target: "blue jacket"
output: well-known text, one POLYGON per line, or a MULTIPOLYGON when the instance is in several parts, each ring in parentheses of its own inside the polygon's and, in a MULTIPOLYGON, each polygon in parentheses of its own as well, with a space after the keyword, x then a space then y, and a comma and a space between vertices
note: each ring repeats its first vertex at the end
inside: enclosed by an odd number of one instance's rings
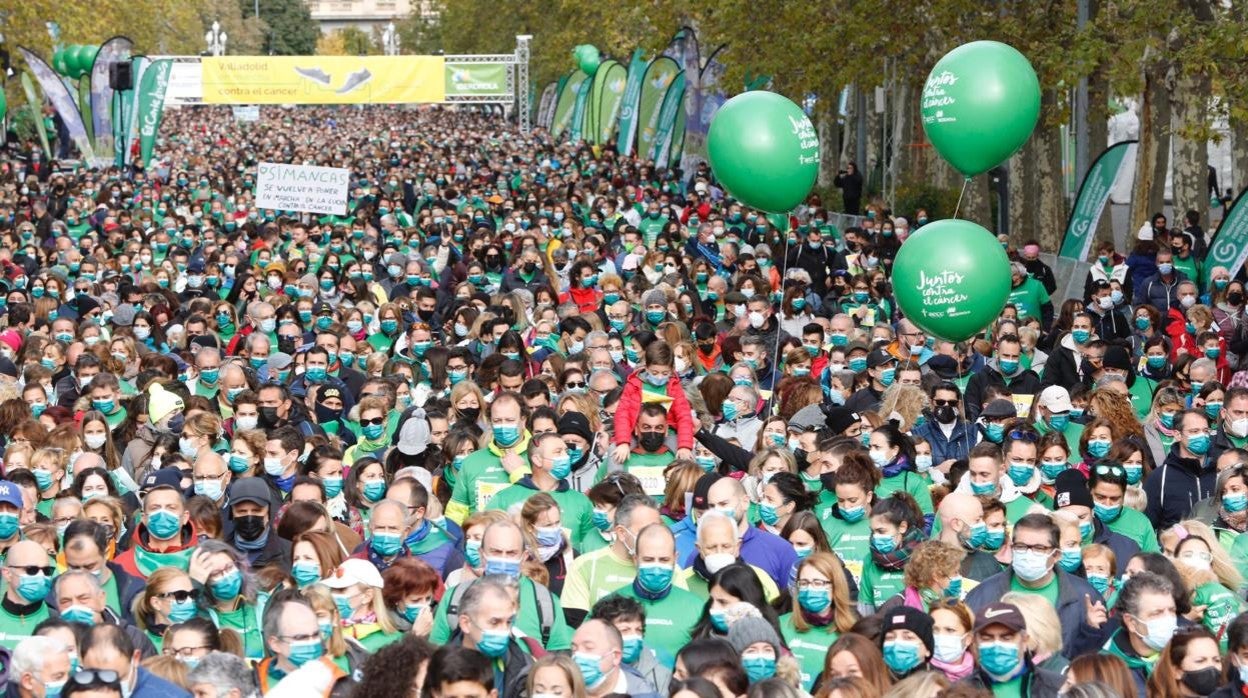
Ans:
POLYGON ((176 685, 151 673, 143 667, 138 667, 134 689, 130 698, 190 698, 190 693, 176 685))
MULTIPOLYGON (((1085 580, 1055 568, 1059 590, 1057 610, 1062 630, 1062 656, 1071 659, 1083 653, 1096 651, 1103 641, 1102 630, 1090 627, 1085 622, 1085 595, 1094 602, 1104 602, 1102 596, 1085 580)), ((1013 574, 1012 568, 1006 570, 983 581, 965 597, 966 604, 977 614, 989 604, 999 601, 1004 594, 1010 591, 1013 574)))
POLYGON ((672 525, 671 530, 675 539, 676 551, 676 560, 682 560, 690 559, 696 555, 696 535, 697 529, 692 519, 693 517, 687 514, 686 516, 672 525))
POLYGON ((1171 307, 1178 304, 1177 291, 1177 286, 1180 282, 1188 280, 1183 272, 1176 269, 1172 273, 1172 281, 1168 283, 1161 279, 1159 273, 1147 278, 1142 283, 1135 286, 1133 304, 1137 306, 1146 303, 1155 307, 1164 317, 1169 311, 1171 307))
POLYGON ((937 465, 947 460, 959 460, 968 458, 970 449, 979 441, 979 433, 970 422, 960 419, 955 423, 948 439, 937 422, 933 419, 929 419, 922 424, 914 428, 912 433, 916 436, 922 436, 931 446, 932 450, 933 464, 937 465))
MULTIPOLYGON (((740 556, 743 561, 765 571, 776 583, 779 588, 789 587, 790 572, 798 559, 791 543, 776 535, 756 527, 751 526, 746 529, 741 542, 740 556)), ((684 558, 686 567, 691 566, 698 551, 693 550, 691 554, 684 558)))

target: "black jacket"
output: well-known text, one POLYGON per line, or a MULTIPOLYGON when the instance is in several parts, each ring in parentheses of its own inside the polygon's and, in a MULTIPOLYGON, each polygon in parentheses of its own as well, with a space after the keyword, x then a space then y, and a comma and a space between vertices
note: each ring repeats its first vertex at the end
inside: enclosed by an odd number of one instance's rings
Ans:
MULTIPOLYGON (((1021 695, 1025 698, 1056 698, 1065 681, 1062 675, 1034 666, 1030 654, 1024 660, 1028 668, 1022 678, 1021 695)), ((992 682, 982 668, 977 668, 973 673, 961 682, 973 686, 992 691, 992 682)))
POLYGON ((1192 459, 1180 457, 1180 443, 1174 443, 1161 466, 1148 474, 1142 486, 1147 497, 1147 505, 1144 513, 1159 531, 1164 529, 1186 518, 1195 507, 1196 503, 1211 495, 1215 488, 1217 473, 1214 458, 1192 459))
POLYGON ((967 383, 964 401, 967 420, 973 422, 977 420, 982 409, 983 397, 988 392, 988 388, 995 386, 1007 390, 1010 394, 1021 395, 1037 395, 1041 390, 1041 379, 1033 370, 1020 368, 1014 376, 1008 378, 1001 373, 995 359, 990 359, 987 365, 972 377, 967 383))

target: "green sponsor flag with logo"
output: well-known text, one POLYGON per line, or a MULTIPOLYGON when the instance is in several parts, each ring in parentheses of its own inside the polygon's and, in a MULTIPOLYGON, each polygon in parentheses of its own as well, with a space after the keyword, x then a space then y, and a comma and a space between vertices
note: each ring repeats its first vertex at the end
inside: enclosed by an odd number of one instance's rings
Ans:
POLYGON ((658 132, 660 111, 665 97, 675 78, 681 71, 676 61, 666 56, 662 56, 652 61, 643 78, 640 94, 637 118, 637 152, 643 156, 651 155, 658 132))
POLYGON ((686 127, 689 110, 687 102, 690 97, 687 93, 685 98, 686 106, 678 110, 676 123, 672 132, 669 150, 669 167, 674 167, 681 164, 687 131, 686 127))
POLYGON ((445 89, 447 97, 462 96, 505 96, 509 94, 508 83, 508 75, 509 65, 504 63, 449 63, 445 63, 445 89))
POLYGON ((582 140, 586 119, 586 114, 590 95, 593 85, 592 79, 585 79, 579 86, 573 111, 572 125, 569 131, 569 137, 572 142, 576 142, 582 140))
POLYGON ((594 143, 599 144, 610 143, 615 131, 627 81, 627 69, 620 63, 613 61, 607 61, 600 66, 595 78, 595 90, 597 98, 596 108, 597 116, 595 126, 594 143))
POLYGON ((1216 266, 1222 266, 1227 268, 1233 279, 1248 258, 1248 204, 1244 203, 1248 189, 1244 189, 1238 196, 1219 225, 1217 232, 1209 243, 1204 267, 1209 270, 1216 266))
POLYGON ((592 144, 599 143, 598 137, 601 121, 601 105, 605 95, 608 73, 612 67, 619 67, 618 62, 609 59, 601 62, 592 80, 592 85, 590 90, 582 132, 586 141, 592 144))
POLYGON ((27 106, 31 113, 45 156, 50 159, 52 154, 41 110, 42 102, 37 93, 29 72, 22 72, 20 81, 27 99, 27 106))
POLYGON ((1083 181, 1069 219, 1059 256, 1078 261, 1084 260, 1092 244, 1099 219, 1108 200, 1115 181, 1128 154, 1138 141, 1132 140, 1118 143, 1105 150, 1090 167, 1083 181))
POLYGON ((172 65, 170 59, 160 59, 151 62, 144 71, 139 88, 138 112, 134 116, 139 120, 140 164, 146 167, 151 158, 163 111, 165 97, 172 65))
POLYGON ((640 48, 633 53, 628 70, 627 80, 619 111, 618 124, 617 151, 621 154, 627 156, 632 154, 636 136, 638 118, 638 107, 643 79, 649 64, 644 58, 644 53, 640 48))
POLYGON ((685 112, 684 100, 686 91, 685 72, 681 71, 675 78, 664 99, 658 118, 658 128, 652 148, 651 157, 660 167, 669 161, 672 142, 672 136, 679 116, 685 112))
POLYGON ((590 78, 582 71, 576 70, 563 80, 560 88, 551 129, 551 134, 554 139, 558 140, 572 125, 577 98, 582 84, 590 78))

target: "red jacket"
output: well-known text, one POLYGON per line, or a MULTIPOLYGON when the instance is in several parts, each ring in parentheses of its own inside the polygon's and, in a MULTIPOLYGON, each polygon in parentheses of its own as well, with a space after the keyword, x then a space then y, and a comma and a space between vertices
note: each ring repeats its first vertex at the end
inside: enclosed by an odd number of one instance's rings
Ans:
POLYGON ((598 311, 602 305, 602 293, 596 288, 585 288, 574 285, 570 287, 569 291, 560 295, 560 302, 565 303, 570 301, 576 303, 578 310, 582 313, 589 313, 598 311))
MULTIPOLYGON (((615 427, 614 444, 631 444, 633 436, 643 402, 643 392, 641 375, 644 371, 639 369, 627 378, 616 411, 614 423, 615 427)), ((690 405, 678 377, 672 374, 667 387, 667 395, 672 400, 667 409, 669 427, 675 427, 677 434, 677 449, 693 449, 695 427, 690 405)))

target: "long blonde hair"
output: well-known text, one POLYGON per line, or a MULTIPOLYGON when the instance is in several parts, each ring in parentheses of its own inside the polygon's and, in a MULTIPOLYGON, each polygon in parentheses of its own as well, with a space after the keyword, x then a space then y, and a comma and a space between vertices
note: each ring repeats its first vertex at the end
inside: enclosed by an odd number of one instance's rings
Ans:
MULTIPOLYGON (((850 600, 848 585, 845 575, 845 570, 839 558, 833 553, 814 552, 798 566, 798 578, 804 568, 811 567, 829 579, 831 586, 833 621, 832 625, 838 633, 848 633, 858 620, 854 604, 850 600)), ((810 630, 812 626, 804 617, 805 611, 799 605, 795 605, 792 620, 795 628, 800 634, 810 630)))

